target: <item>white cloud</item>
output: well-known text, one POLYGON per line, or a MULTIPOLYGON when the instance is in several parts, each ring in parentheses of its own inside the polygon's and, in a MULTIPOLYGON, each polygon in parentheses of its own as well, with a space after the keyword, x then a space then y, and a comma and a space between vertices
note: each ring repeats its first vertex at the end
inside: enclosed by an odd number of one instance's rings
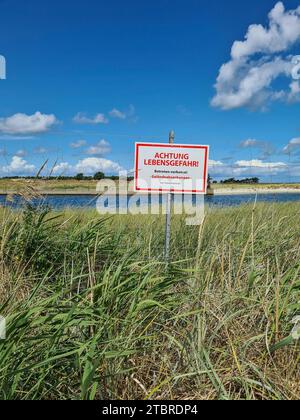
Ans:
POLYGON ((126 113, 123 112, 115 108, 109 112, 109 115, 113 118, 124 120, 126 119, 126 113))
POLYGON ((277 90, 272 86, 274 81, 281 75, 292 80, 293 65, 293 57, 288 55, 282 56, 300 40, 300 7, 294 10, 286 11, 282 2, 278 2, 269 14, 269 24, 266 29, 261 25, 250 25, 243 41, 234 41, 231 52, 231 60, 221 66, 215 87, 216 94, 212 101, 212 105, 227 110, 242 107, 264 107, 269 101, 283 100, 292 102, 300 100, 300 87, 298 81, 291 82, 287 90, 277 90))
POLYGON ((288 167, 287 163, 281 162, 264 162, 260 160, 254 160, 256 159, 248 161, 242 160, 235 163, 234 171, 234 175, 239 176, 243 175, 247 176, 251 175, 253 176, 276 175, 287 171, 288 167))
POLYGON ((104 139, 100 141, 95 145, 90 147, 86 150, 86 153, 87 155, 102 156, 108 153, 110 153, 111 149, 110 144, 104 139))
POLYGON ((251 160, 241 160, 237 161, 231 165, 224 163, 220 161, 209 161, 209 170, 211 175, 218 176, 238 177, 241 176, 263 176, 274 175, 283 173, 287 171, 289 167, 286 163, 282 162, 266 162, 259 159, 255 159, 251 160))
POLYGON ((293 153, 292 152, 300 147, 300 137, 298 138, 293 138, 291 141, 290 139, 289 143, 284 147, 283 152, 287 154, 293 153))
POLYGON ((59 176, 64 175, 69 172, 72 172, 72 165, 71 165, 67 162, 62 162, 58 164, 54 166, 54 167, 52 170, 53 174, 59 176))
POLYGON ((244 141, 243 140, 240 144, 240 147, 244 148, 248 148, 255 147, 259 145, 259 141, 258 141, 254 139, 248 139, 244 141))
POLYGON ((36 169, 34 165, 30 164, 27 163, 27 161, 18 156, 13 156, 12 160, 11 160, 10 164, 2 167, 0 167, 0 171, 4 174, 23 175, 28 174, 32 174, 34 173, 36 169))
POLYGON ((16 156, 21 157, 25 157, 27 155, 27 151, 23 149, 19 150, 16 154, 16 156))
POLYGON ((282 162, 263 162, 262 160, 254 159, 249 161, 245 160, 236 161, 235 166, 239 168, 264 168, 271 169, 269 168, 276 169, 285 169, 287 166, 287 164, 282 162))
POLYGON ((288 95, 288 100, 291 104, 293 102, 298 102, 300 95, 300 85, 298 81, 292 81, 290 85, 290 91, 288 95))
POLYGON ((86 114, 82 113, 78 113, 73 119, 74 122, 78 124, 95 124, 93 125, 102 124, 108 124, 109 121, 108 120, 104 114, 100 113, 93 117, 87 117, 86 114))
POLYGON ((75 165, 75 168, 78 173, 83 173, 87 175, 92 175, 99 171, 101 171, 105 173, 118 173, 122 168, 119 164, 110 160, 105 159, 101 158, 91 157, 92 158, 87 158, 80 161, 75 165))
POLYGON ((282 2, 278 2, 274 7, 269 14, 269 28, 267 29, 260 25, 251 25, 245 37, 245 41, 236 41, 233 45, 231 54, 233 59, 240 59, 258 53, 263 53, 270 54, 284 51, 293 45, 300 38, 300 7, 294 10, 286 11, 282 2))
POLYGON ((137 122, 138 118, 136 114, 136 110, 134 106, 131 104, 126 111, 120 111, 120 110, 116 108, 112 109, 109 113, 110 117, 117 119, 124 120, 128 120, 132 122, 137 122))
MULTIPOLYGON (((100 113, 93 117, 88 117, 85 113, 79 112, 73 119, 73 121, 78 124, 94 124, 92 125, 101 124, 108 124, 109 120, 104 113, 100 113)), ((122 111, 117 108, 114 108, 108 113, 111 118, 122 120, 127 120, 135 122, 137 121, 136 111, 134 106, 130 105, 126 111, 122 111)))
POLYGON ((74 149, 78 149, 86 145, 88 143, 84 140, 79 140, 70 144, 70 147, 74 149))
POLYGON ((7 134, 15 135, 38 134, 46 132, 51 129, 58 122, 54 114, 48 115, 37 112, 32 115, 28 115, 20 113, 14 115, 10 117, 4 118, 0 118, 0 132, 7 134))
POLYGON ((118 163, 102 158, 90 157, 79 161, 75 164, 71 164, 65 161, 58 163, 52 168, 52 173, 57 176, 66 175, 75 175, 78 173, 82 173, 85 175, 94 175, 95 173, 100 171, 106 174, 117 174, 124 169, 118 163))
MULTIPOLYGON (((117 174, 124 169, 116 162, 102 158, 91 157, 79 161, 74 165, 65 161, 58 163, 52 168, 52 174, 57 176, 66 175, 74 175, 78 173, 82 173, 85 175, 94 175, 95 173, 100 171, 106 174, 117 174)), ((0 166, 0 173, 2 176, 27 175, 34 175, 37 171, 36 166, 27 162, 26 160, 18 156, 13 156, 11 161, 8 165, 0 166)))
POLYGON ((224 166, 224 163, 220 161, 210 160, 209 161, 209 167, 214 167, 218 166, 216 167, 224 166))
POLYGON ((281 75, 290 76, 292 65, 289 61, 278 57, 268 62, 260 61, 255 63, 241 62, 239 67, 234 70, 231 78, 227 79, 227 75, 226 64, 221 69, 217 81, 216 87, 217 93, 212 101, 212 105, 227 110, 243 107, 243 106, 253 108, 263 107, 268 101, 283 100, 286 96, 285 92, 281 91, 274 91, 270 88, 273 81, 281 75))

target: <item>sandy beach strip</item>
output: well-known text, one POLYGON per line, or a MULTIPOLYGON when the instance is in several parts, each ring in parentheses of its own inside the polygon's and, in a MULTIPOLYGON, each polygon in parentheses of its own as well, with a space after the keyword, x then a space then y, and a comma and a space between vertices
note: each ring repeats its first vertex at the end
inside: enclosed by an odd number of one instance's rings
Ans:
MULTIPOLYGON (((293 188, 280 187, 276 188, 222 188, 214 189, 214 194, 212 195, 219 196, 242 195, 246 195, 279 194, 300 194, 300 188, 293 188)), ((81 189, 77 190, 38 190, 37 188, 37 193, 43 196, 97 196, 101 194, 95 191, 81 189)), ((6 191, 0 190, 0 196, 15 195, 20 194, 20 191, 6 191)), ((120 191, 118 195, 125 196, 127 192, 120 191)), ((131 189, 128 193, 128 196, 131 196, 135 194, 131 189)), ((140 193, 137 195, 145 195, 140 193)))
POLYGON ((300 194, 300 189, 298 188, 231 188, 233 189, 227 188, 221 188, 223 189, 218 189, 214 190, 214 195, 218 196, 221 195, 246 195, 250 194, 254 195, 269 194, 300 194))

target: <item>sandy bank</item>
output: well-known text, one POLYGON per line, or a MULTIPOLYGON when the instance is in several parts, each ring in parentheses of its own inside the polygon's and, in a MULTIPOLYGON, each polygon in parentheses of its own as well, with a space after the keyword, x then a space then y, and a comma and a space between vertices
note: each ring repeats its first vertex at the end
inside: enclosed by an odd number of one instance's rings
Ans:
POLYGON ((298 188, 231 188, 221 188, 223 189, 218 189, 214 191, 214 195, 236 195, 257 194, 300 194, 300 189, 298 188))
MULTIPOLYGON (((230 195, 265 194, 300 194, 300 188, 288 188, 284 187, 272 188, 265 188, 262 187, 258 188, 220 188, 214 190, 214 196, 226 195, 230 195)), ((93 196, 95 197, 99 195, 95 190, 86 190, 82 189, 74 190, 69 190, 36 190, 40 195, 47 196, 93 196)), ((4 196, 18 194, 18 191, 6 191, 0 190, 0 196, 4 196)), ((134 194, 131 190, 128 193, 129 197, 134 194)), ((121 190, 120 195, 126 195, 121 190)))

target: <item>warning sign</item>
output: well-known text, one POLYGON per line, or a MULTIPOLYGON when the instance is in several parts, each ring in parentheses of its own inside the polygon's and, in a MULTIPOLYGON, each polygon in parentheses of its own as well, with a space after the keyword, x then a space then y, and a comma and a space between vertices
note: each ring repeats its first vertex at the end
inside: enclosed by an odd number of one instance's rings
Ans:
POLYGON ((191 194, 205 194, 207 190, 207 186, 209 146, 195 145, 143 143, 136 143, 135 160, 135 192, 153 192, 191 194))

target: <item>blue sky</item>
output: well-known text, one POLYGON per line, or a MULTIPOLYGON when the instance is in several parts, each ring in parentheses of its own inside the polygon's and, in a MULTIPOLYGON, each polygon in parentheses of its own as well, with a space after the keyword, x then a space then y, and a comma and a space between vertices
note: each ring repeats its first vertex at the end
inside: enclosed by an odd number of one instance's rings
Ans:
POLYGON ((150 1, 92 0, 81 1, 57 0, 29 1, 1 0, 0 5, 0 52, 7 60, 7 79, 0 82, 0 176, 33 174, 46 158, 50 159, 49 167, 56 162, 55 174, 91 173, 101 170, 111 174, 122 168, 130 170, 133 166, 135 140, 167 142, 169 129, 175 129, 177 143, 209 144, 211 148, 211 173, 217 179, 232 176, 240 177, 256 175, 268 181, 298 181, 300 176, 300 93, 299 80, 291 74, 294 57, 300 56, 300 0, 283 2, 254 0, 250 3, 222 0, 211 2, 191 0, 154 0, 150 1), (220 73, 216 91, 217 78, 220 73))

